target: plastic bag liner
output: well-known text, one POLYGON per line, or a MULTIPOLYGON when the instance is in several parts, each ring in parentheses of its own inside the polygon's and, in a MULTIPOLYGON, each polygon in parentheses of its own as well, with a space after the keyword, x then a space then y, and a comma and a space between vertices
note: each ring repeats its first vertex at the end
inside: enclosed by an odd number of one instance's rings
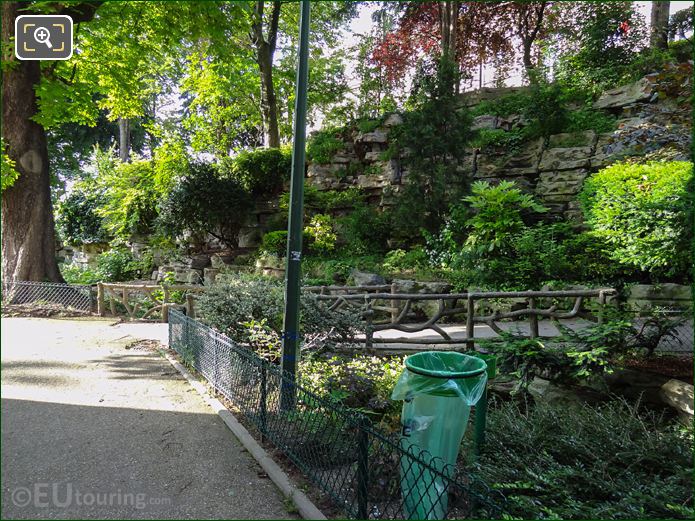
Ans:
MULTIPOLYGON (((482 359, 455 352, 432 351, 419 353, 406 358, 404 370, 392 392, 391 399, 404 401, 401 418, 402 428, 401 447, 412 454, 421 455, 427 464, 432 457, 430 466, 446 476, 450 473, 450 466, 455 465, 459 450, 467 425, 471 407, 481 398, 487 382, 486 363, 482 359)), ((445 519, 448 508, 447 481, 425 465, 415 462, 409 456, 403 456, 400 463, 401 485, 405 519, 445 519)))

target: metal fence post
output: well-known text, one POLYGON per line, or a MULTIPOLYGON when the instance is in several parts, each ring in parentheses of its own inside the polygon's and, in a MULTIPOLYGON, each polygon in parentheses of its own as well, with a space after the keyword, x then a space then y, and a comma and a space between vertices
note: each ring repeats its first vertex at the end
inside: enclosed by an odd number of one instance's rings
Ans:
POLYGON ((260 405, 259 431, 264 435, 267 433, 267 363, 265 360, 261 360, 260 405))
POLYGON ((358 457, 357 480, 358 519, 369 519, 368 512, 369 469, 368 460, 369 443, 366 419, 362 418, 357 422, 358 430, 358 457))

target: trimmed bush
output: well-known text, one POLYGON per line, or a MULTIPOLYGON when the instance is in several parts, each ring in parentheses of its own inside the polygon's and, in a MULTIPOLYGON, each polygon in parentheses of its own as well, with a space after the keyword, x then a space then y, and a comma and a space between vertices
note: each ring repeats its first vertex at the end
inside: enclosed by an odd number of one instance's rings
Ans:
POLYGON ((692 197, 688 189, 692 182, 693 165, 689 162, 675 161, 671 162, 652 162, 644 164, 618 163, 600 171, 586 180, 580 198, 586 222, 591 228, 591 233, 610 245, 610 257, 615 263, 643 271, 654 281, 665 280, 690 281, 692 237, 692 197))

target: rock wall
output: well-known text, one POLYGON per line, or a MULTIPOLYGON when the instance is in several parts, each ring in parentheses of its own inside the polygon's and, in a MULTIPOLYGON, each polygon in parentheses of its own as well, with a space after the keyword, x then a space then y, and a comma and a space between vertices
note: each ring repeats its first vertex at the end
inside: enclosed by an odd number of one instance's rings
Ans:
MULTIPOLYGON (((511 152, 501 148, 471 149, 460 170, 462 175, 495 183, 505 179, 516 181, 521 188, 536 195, 550 210, 550 215, 577 221, 581 218, 577 197, 587 176, 621 159, 669 149, 669 159, 690 159, 692 125, 689 95, 683 98, 683 93, 690 92, 692 63, 677 66, 683 78, 677 90, 673 88, 673 77, 663 73, 649 75, 635 83, 605 92, 594 104, 594 108, 615 115, 617 119, 615 131, 598 134, 593 131, 554 135, 527 143, 519 150, 511 152)), ((398 160, 386 160, 384 152, 388 149, 390 130, 403 121, 400 115, 392 114, 374 131, 366 133, 355 132, 328 164, 308 164, 307 183, 321 190, 341 190, 353 186, 361 187, 368 193, 370 202, 384 206, 394 203, 396 196, 407 179, 408 172, 398 160)), ((472 126, 477 129, 498 129, 510 131, 528 124, 520 114, 503 118, 492 115, 482 115, 475 118, 472 126)), ((462 96, 462 105, 473 106, 480 101, 493 99, 522 89, 485 89, 462 96)))

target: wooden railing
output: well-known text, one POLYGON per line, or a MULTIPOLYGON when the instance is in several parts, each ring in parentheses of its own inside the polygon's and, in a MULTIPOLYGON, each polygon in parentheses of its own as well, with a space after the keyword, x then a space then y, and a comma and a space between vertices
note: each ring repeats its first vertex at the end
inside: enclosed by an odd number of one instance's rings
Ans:
POLYGON ((108 302, 108 309, 112 316, 118 316, 117 303, 122 305, 127 316, 132 319, 137 318, 144 319, 157 312, 161 312, 161 322, 167 322, 169 307, 176 306, 184 308, 189 316, 195 316, 192 294, 205 291, 206 287, 197 285, 144 285, 113 283, 97 283, 97 311, 100 316, 106 316, 108 302), (173 292, 182 292, 186 304, 175 302, 172 296, 173 292), (148 303, 153 305, 142 316, 138 317, 138 312, 148 303), (131 296, 140 296, 145 297, 132 301, 131 296))
POLYGON ((318 291, 317 299, 330 302, 329 309, 353 308, 366 320, 365 343, 368 348, 376 343, 429 344, 445 344, 464 343, 471 349, 475 343, 475 324, 485 324, 498 335, 505 333, 498 323, 502 320, 519 320, 527 317, 529 324, 529 338, 539 337, 539 319, 564 320, 582 317, 602 323, 607 298, 617 295, 617 290, 610 288, 588 290, 531 291, 513 292, 476 292, 445 294, 406 294, 393 291, 386 293, 366 293, 358 294, 347 292, 343 294, 318 291), (525 308, 507 311, 494 311, 486 315, 476 315, 476 302, 491 300, 525 300, 525 308), (438 334, 440 338, 424 340, 420 338, 375 338, 373 333, 394 330, 406 333, 416 333, 430 330, 438 334), (420 301, 437 301, 437 310, 421 322, 413 323, 411 313, 414 303, 420 301), (441 327, 440 321, 465 317, 466 335, 464 339, 455 339, 441 327), (597 299, 597 311, 591 312, 584 307, 585 300, 597 299), (379 311, 388 313, 390 319, 380 323, 375 320, 379 311), (560 306, 558 300, 570 300, 572 305, 564 307, 560 306), (541 306, 544 300, 548 300, 547 305, 541 306))
MULTIPOLYGON (((483 323, 499 336, 505 332, 498 322, 505 321, 518 325, 522 321, 528 323, 530 339, 540 337, 539 320, 547 319, 555 322, 580 318, 602 323, 607 299, 618 294, 611 288, 572 290, 504 292, 476 292, 441 294, 413 293, 398 293, 396 284, 372 286, 305 286, 302 290, 316 294, 318 300, 326 301, 330 310, 352 310, 365 320, 364 342, 367 348, 377 344, 465 344, 472 349, 476 341, 475 326, 483 323), (378 338, 374 334, 391 330, 410 334, 432 330, 439 338, 378 338), (465 338, 454 338, 443 326, 444 322, 465 324, 465 338), (479 304, 492 300, 501 301, 509 310, 499 310, 483 313, 479 304), (586 306, 587 301, 594 299, 596 304, 592 307, 586 306), (510 309, 513 302, 521 309, 510 309), (435 306, 422 306, 434 302, 435 306)), ((145 295, 155 306, 147 311, 142 318, 146 318, 157 310, 161 310, 163 321, 167 321, 169 308, 173 306, 183 308, 188 316, 196 318, 195 295, 207 290, 206 286, 178 285, 136 285, 103 283, 98 285, 98 309, 100 316, 105 314, 107 300, 112 314, 116 315, 116 302, 121 302, 129 317, 136 318, 139 303, 130 303, 129 297, 133 292, 145 295), (174 303, 170 297, 173 291, 184 291, 185 303, 174 303)))

